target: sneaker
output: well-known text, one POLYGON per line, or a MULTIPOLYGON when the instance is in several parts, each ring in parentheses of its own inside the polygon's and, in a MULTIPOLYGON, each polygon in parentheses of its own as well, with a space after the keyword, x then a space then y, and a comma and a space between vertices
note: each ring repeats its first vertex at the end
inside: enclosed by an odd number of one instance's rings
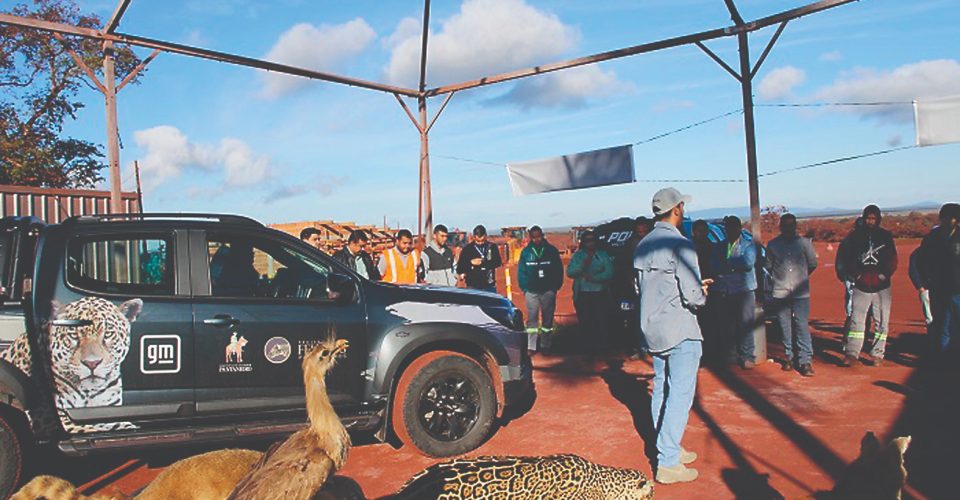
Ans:
POLYGON ((671 467, 666 467, 662 466, 658 467, 655 477, 656 482, 663 484, 669 484, 694 481, 699 475, 697 470, 692 468, 688 468, 682 464, 679 464, 671 467))
POLYGON ((843 367, 849 367, 853 366, 854 363, 858 362, 858 358, 853 356, 847 355, 846 354, 840 362, 840 366, 843 367))
POLYGON ((779 362, 782 371, 791 371, 792 369, 791 363, 790 361, 785 359, 780 359, 779 362))
POLYGON ((681 464, 685 465, 689 464, 693 462, 698 458, 698 454, 694 452, 686 450, 681 447, 680 460, 681 464))
POLYGON ((872 366, 877 367, 879 367, 883 365, 883 358, 873 358, 872 362, 872 366))
POLYGON ((799 372, 802 376, 807 377, 812 377, 815 373, 811 363, 805 363, 800 365, 799 372))
POLYGON ((741 368, 745 370, 750 370, 755 369, 756 365, 755 361, 749 360, 745 360, 740 363, 741 368))

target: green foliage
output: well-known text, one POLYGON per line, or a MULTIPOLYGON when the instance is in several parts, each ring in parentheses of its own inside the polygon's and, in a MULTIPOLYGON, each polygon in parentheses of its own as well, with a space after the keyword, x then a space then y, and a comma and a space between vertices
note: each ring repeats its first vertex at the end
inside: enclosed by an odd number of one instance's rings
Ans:
MULTIPOLYGON (((83 86, 96 88, 71 57, 68 49, 73 50, 102 82, 103 47, 97 40, 66 37, 61 43, 48 32, 0 24, 0 184, 53 187, 91 187, 102 179, 100 172, 104 167, 102 147, 89 141, 63 136, 63 125, 67 119, 76 119, 77 113, 85 105, 76 98, 83 86)), ((31 5, 20 4, 4 12, 14 15, 101 30, 104 22, 95 15, 83 15, 73 0, 34 0, 31 5)), ((141 61, 129 47, 116 47, 115 52, 116 73, 121 78, 137 66, 141 61)))

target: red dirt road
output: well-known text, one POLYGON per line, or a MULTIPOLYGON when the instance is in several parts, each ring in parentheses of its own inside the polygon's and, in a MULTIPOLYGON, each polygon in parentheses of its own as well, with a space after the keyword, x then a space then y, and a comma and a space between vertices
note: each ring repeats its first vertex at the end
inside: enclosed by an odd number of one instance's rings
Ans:
MULTIPOLYGON (((698 393, 683 445, 699 454, 699 480, 683 485, 657 486, 657 498, 795 498, 830 488, 844 466, 858 455, 860 438, 870 429, 884 440, 896 432, 913 432, 915 441, 908 457, 912 485, 906 497, 947 497, 948 474, 958 462, 945 459, 948 448, 958 443, 955 430, 945 434, 929 427, 941 425, 942 404, 949 408, 942 418, 956 425, 956 402, 925 395, 924 384, 912 366, 924 332, 917 298, 906 276, 906 258, 917 242, 898 242, 903 268, 896 274, 888 360, 884 367, 839 368, 832 363, 839 355, 843 320, 842 289, 833 272, 834 251, 817 244, 822 266, 813 276, 812 322, 815 339, 817 376, 805 379, 795 372, 782 372, 775 363, 763 363, 754 371, 700 369, 698 393)), ((534 358, 537 398, 530 411, 506 423, 475 454, 539 455, 574 452, 598 463, 652 472, 644 448, 649 418, 650 363, 643 361, 624 361, 622 356, 594 357, 571 355, 540 355, 534 358)), ((436 461, 406 448, 396 449, 388 444, 355 445, 341 474, 357 481, 370 499, 393 492, 410 476, 436 461)), ((133 459, 115 474, 108 474, 110 466, 82 463, 87 473, 76 473, 77 461, 68 461, 57 469, 74 470, 74 481, 100 476, 88 486, 87 491, 136 491, 160 471, 158 464, 133 459)), ((571 313, 569 282, 561 295, 560 314, 571 313)), ((771 356, 780 354, 777 339, 770 338, 771 356)), ((518 291, 514 290, 514 303, 523 303, 518 291)), ((187 455, 164 458, 161 463, 187 455)))

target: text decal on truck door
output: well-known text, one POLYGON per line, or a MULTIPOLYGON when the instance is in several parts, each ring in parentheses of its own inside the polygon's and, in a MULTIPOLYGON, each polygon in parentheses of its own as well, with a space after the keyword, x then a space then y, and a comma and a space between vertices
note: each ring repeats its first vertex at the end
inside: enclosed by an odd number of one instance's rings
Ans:
POLYGON ((179 373, 181 365, 181 338, 176 335, 145 335, 141 337, 140 348, 140 369, 142 374, 168 374, 179 373))

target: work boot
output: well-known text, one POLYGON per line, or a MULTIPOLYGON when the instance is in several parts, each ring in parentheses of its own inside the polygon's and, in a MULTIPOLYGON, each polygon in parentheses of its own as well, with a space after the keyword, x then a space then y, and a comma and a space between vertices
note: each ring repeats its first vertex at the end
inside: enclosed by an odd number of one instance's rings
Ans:
POLYGON ((876 357, 872 359, 872 361, 871 365, 874 367, 879 367, 883 365, 883 358, 876 357))
POLYGON ((840 367, 850 367, 859 361, 857 357, 848 355, 845 355, 840 362, 840 367))
POLYGON ((681 464, 685 465, 689 464, 693 462, 698 458, 698 454, 694 452, 686 450, 681 448, 680 460, 681 464))
POLYGON ((792 365, 790 361, 786 359, 783 359, 779 361, 779 363, 782 371, 791 371, 792 369, 792 365))
POLYGON ((745 360, 740 363, 741 368, 745 370, 751 370, 755 368, 756 366, 756 362, 751 360, 745 360))
POLYGON ((663 484, 669 484, 694 481, 699 475, 697 470, 692 468, 688 468, 681 463, 671 467, 666 467, 662 466, 658 467, 655 477, 656 482, 663 484))
POLYGON ((802 363, 799 368, 799 372, 802 376, 807 377, 812 377, 815 373, 811 363, 802 363))

